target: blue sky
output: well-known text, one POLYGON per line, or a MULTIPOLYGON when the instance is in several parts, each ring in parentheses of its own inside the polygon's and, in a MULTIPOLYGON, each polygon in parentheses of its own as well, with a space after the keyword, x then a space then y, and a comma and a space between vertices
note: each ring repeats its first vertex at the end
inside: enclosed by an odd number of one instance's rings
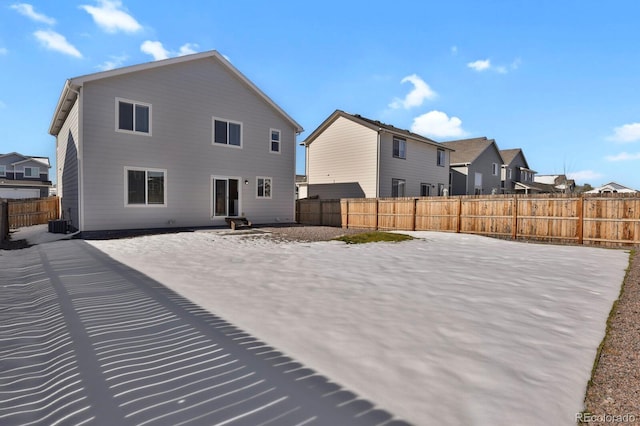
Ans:
MULTIPOLYGON (((640 3, 636 0, 571 0, 405 1, 325 1, 320 2, 187 0, 179 2, 152 2, 140 0, 63 0, 22 3, 1 0, 0 11, 0 151, 55 158, 55 141, 47 130, 65 79, 100 71, 195 52, 217 49, 305 128, 301 141, 337 108, 414 131, 438 141, 483 136, 494 139, 501 149, 522 148, 530 166, 540 174, 568 173, 579 182, 596 186, 612 180, 639 189, 640 135, 640 3)), ((304 173, 304 150, 298 147, 297 173, 304 173)))

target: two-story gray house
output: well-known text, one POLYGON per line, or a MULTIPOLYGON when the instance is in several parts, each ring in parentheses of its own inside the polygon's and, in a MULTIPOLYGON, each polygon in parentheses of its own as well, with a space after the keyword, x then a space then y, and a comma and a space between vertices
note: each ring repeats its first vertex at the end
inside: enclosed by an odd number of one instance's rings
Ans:
POLYGON ((501 193, 502 167, 504 163, 495 140, 484 137, 444 142, 443 145, 454 150, 451 156, 451 195, 470 195, 493 194, 501 193))
POLYGON ((451 148, 415 133, 357 115, 336 110, 302 142, 306 148, 307 193, 309 197, 318 197, 323 199, 433 196, 442 195, 449 186, 449 163, 451 148))
POLYGON ((502 193, 536 193, 541 191, 534 182, 536 171, 530 168, 524 154, 520 148, 513 149, 499 150, 504 162, 502 166, 502 193))
POLYGON ((7 154, 0 154, 0 199, 23 199, 48 197, 51 186, 51 182, 49 179, 49 171, 50 165, 49 158, 45 157, 26 156, 16 152, 12 152, 7 154))
POLYGON ((225 218, 242 216, 255 223, 293 222, 295 206, 295 159, 296 137, 303 128, 216 50, 131 66, 69 79, 64 85, 48 131, 56 138, 57 164, 57 190, 61 200, 62 214, 76 230, 85 231, 224 225, 225 218))

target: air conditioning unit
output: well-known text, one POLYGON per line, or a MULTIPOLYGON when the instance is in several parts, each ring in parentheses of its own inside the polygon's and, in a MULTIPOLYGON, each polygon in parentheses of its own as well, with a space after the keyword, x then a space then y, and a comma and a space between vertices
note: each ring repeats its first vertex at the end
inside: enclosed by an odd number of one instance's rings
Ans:
POLYGON ((59 233, 64 234, 67 232, 68 226, 68 221, 66 220, 50 220, 48 223, 48 232, 53 233, 59 233))

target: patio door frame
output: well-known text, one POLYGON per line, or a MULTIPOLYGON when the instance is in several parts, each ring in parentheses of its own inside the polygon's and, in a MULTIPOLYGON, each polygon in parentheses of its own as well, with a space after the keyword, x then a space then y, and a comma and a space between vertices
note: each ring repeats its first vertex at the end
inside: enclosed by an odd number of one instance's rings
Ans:
POLYGON ((212 175, 210 181, 210 216, 212 220, 223 219, 226 217, 237 217, 241 216, 242 208, 241 204, 242 196, 241 177, 229 176, 218 176, 212 175), (215 210, 217 200, 216 187, 216 181, 225 181, 225 214, 223 215, 216 214, 216 208, 215 210), (229 207, 230 197, 229 191, 230 183, 232 180, 236 181, 237 189, 237 205, 235 215, 230 215, 229 207))

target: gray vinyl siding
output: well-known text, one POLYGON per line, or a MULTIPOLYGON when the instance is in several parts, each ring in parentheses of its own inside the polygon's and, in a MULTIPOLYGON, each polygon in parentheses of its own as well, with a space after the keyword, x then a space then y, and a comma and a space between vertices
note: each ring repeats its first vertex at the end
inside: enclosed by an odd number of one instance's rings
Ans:
POLYGON ((386 133, 381 133, 380 164, 380 197, 390 197, 392 189, 392 179, 405 179, 405 196, 410 197, 420 196, 421 183, 427 183, 431 185, 431 195, 437 195, 438 184, 442 184, 448 189, 449 177, 449 150, 445 150, 445 166, 437 166, 437 146, 405 138, 399 138, 406 140, 406 159, 393 157, 393 135, 386 133))
MULTIPOLYGON (((502 161, 497 151, 491 146, 484 150, 468 167, 468 179, 467 194, 472 195, 475 193, 475 173, 482 173, 482 194, 491 194, 493 189, 495 188, 496 192, 500 194, 501 182, 501 177, 500 168, 502 161), (498 163, 498 171, 497 175, 492 175, 492 163, 498 163)), ((466 195, 464 194, 456 194, 459 195, 466 195)))
POLYGON ((241 213, 254 223, 294 222, 295 178, 295 150, 296 134, 292 123, 285 118, 211 57, 85 83, 83 91, 83 157, 84 231, 123 229, 222 225, 223 219, 211 220, 212 193, 211 176, 240 178, 241 213), (164 169, 166 173, 165 189, 167 200, 166 206, 125 206, 125 167, 164 169), (116 98, 122 98, 151 105, 151 136, 116 132, 116 98), (212 116, 242 123, 242 150, 212 143, 212 116), (272 199, 256 199, 256 176, 272 177, 272 199), (269 153, 270 128, 281 129, 281 154, 269 153))
POLYGON ((61 214, 62 218, 68 220, 71 226, 75 229, 79 229, 79 224, 78 155, 79 131, 78 120, 79 102, 76 101, 59 133, 56 138, 57 150, 56 148, 57 186, 57 194, 60 198, 61 206, 61 214))
POLYGON ((318 195, 322 198, 376 198, 377 146, 377 132, 343 117, 339 117, 328 126, 308 147, 308 167, 307 172, 309 188, 308 196, 318 195), (315 184, 317 193, 313 192, 315 184))
MULTIPOLYGON (((467 180, 469 171, 467 166, 457 166, 455 167, 451 167, 451 195, 468 195, 468 184, 467 180)), ((470 184, 473 189, 472 176, 470 184)), ((474 194, 472 189, 471 194, 474 194)))

